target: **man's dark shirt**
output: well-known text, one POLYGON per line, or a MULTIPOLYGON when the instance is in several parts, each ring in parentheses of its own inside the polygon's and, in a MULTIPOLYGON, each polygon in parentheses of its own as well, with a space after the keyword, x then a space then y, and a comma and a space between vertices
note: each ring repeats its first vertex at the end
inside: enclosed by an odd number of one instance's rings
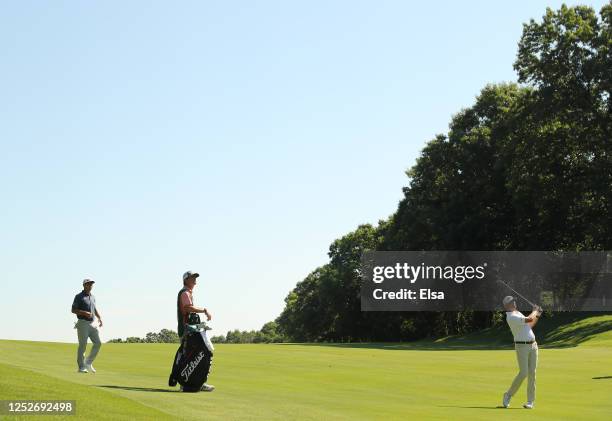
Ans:
POLYGON ((94 320, 96 303, 95 302, 95 297, 91 294, 86 294, 84 290, 74 297, 74 300, 72 306, 72 310, 81 310, 90 312, 92 315, 91 319, 77 314, 77 318, 83 320, 92 321, 94 320))

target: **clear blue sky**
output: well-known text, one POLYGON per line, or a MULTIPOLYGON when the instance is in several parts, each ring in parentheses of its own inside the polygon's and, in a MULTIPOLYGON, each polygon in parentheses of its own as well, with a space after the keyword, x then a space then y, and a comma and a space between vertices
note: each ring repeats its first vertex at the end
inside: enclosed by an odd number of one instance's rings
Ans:
MULTIPOLYGON (((363 223, 375 223, 393 213, 408 181, 404 173, 414 162, 425 142, 447 129, 452 114, 469 105, 485 83, 516 80, 512 67, 523 22, 542 16, 546 5, 530 1, 429 2, 349 1, 136 2, 18 1, 0 3, 0 241, 0 338, 75 341, 70 305, 85 275, 98 280, 94 292, 105 320, 104 339, 137 335, 167 327, 175 329, 175 302, 183 271, 193 269, 203 274, 195 293, 196 304, 211 308, 216 335, 232 328, 255 329, 280 314, 286 294, 314 268, 326 262, 329 243, 363 223)), ((592 2, 598 11, 604 2, 592 2)))

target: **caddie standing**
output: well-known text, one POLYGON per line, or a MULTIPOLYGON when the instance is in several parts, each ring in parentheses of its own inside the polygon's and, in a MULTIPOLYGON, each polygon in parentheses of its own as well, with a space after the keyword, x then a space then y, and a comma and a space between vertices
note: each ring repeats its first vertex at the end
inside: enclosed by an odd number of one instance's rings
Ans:
POLYGON ((516 300, 511 296, 506 296, 503 300, 503 304, 506 311, 506 319, 513 335, 519 371, 508 390, 503 396, 503 406, 507 409, 510 405, 510 401, 521 385, 525 378, 528 378, 527 387, 527 402, 522 406, 526 409, 533 409, 535 404, 536 382, 536 371, 538 359, 538 348, 535 335, 532 329, 536 324, 543 310, 538 306, 534 306, 532 312, 526 317, 517 310, 516 300))
MULTIPOLYGON (((197 283, 197 278, 200 276, 198 272, 188 271, 183 274, 183 287, 179 292, 177 298, 177 312, 178 334, 182 342, 175 358, 175 363, 171 372, 168 383, 171 387, 176 385, 178 377, 177 368, 177 363, 183 350, 187 336, 186 327, 188 323, 190 313, 204 313, 209 322, 212 318, 210 312, 205 308, 195 306, 193 300, 193 290, 197 283)), ((216 388, 204 382, 200 388, 200 391, 211 392, 216 388)), ((205 376, 207 378, 212 356, 212 350, 209 350, 208 368, 205 369, 205 376)), ((183 385, 180 391, 184 391, 183 385)))
POLYGON ((200 276, 198 272, 188 271, 183 274, 183 288, 179 291, 177 299, 177 311, 178 333, 179 337, 183 338, 185 333, 185 326, 188 320, 189 313, 204 313, 206 316, 208 321, 210 321, 212 317, 207 309, 194 306, 193 299, 193 290, 197 283, 197 278, 200 276))
POLYGON ((95 281, 91 279, 87 278, 83 280, 83 290, 75 296, 72 306, 72 313, 76 315, 78 320, 75 325, 77 331, 79 344, 77 352, 78 373, 96 372, 92 364, 98 354, 101 344, 99 333, 99 329, 103 324, 100 314, 96 306, 95 298, 91 292, 95 281), (93 345, 86 359, 85 354, 88 338, 91 339, 93 345))

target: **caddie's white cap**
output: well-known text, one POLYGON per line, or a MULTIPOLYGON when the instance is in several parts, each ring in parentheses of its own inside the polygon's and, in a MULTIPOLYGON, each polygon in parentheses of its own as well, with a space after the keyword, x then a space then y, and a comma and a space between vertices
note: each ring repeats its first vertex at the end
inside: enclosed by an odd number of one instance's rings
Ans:
POLYGON ((84 278, 82 284, 84 285, 88 283, 95 283, 95 281, 93 279, 89 278, 84 278))
POLYGON ((505 298, 504 296, 503 303, 505 305, 507 305, 515 301, 515 298, 512 296, 506 296, 505 298))
POLYGON ((198 277, 200 276, 199 273, 191 271, 188 271, 183 274, 183 281, 184 281, 190 277, 192 276, 197 278, 198 277))

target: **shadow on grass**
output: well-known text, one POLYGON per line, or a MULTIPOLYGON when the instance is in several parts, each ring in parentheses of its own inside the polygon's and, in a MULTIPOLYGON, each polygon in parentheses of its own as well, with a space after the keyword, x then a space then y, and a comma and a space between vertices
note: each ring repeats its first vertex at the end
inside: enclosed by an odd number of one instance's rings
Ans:
POLYGON ((592 379, 600 380, 603 379, 612 379, 612 376, 601 376, 599 377, 593 377, 592 379))
MULTIPOLYGON (((427 339, 410 342, 362 343, 353 342, 343 343, 318 342, 310 343, 278 344, 279 345, 321 346, 343 348, 359 348, 370 349, 428 351, 469 350, 510 350, 514 348, 512 336, 508 328, 505 324, 462 336, 451 336, 438 339, 427 339)), ((605 315, 606 313, 567 312, 569 313, 560 313, 543 318, 534 329, 537 339, 539 348, 568 348, 575 347, 601 333, 612 330, 612 320, 587 321, 589 317, 605 315)))
POLYGON ((97 387, 126 390, 133 391, 157 392, 165 392, 172 393, 179 392, 179 390, 164 389, 158 388, 133 387, 126 386, 108 385, 97 385, 97 387))
POLYGON ((463 406, 443 405, 438 405, 438 407, 452 408, 471 409, 494 409, 492 410, 499 409, 507 410, 518 409, 524 409, 522 408, 505 408, 502 406, 463 406))
POLYGON ((459 351, 488 350, 508 350, 513 349, 513 345, 509 343, 504 344, 462 343, 455 342, 451 343, 447 343, 435 341, 414 341, 416 342, 392 343, 280 343, 274 345, 281 346, 309 346, 318 347, 349 348, 376 349, 384 350, 427 351, 442 351, 455 350, 459 351))

